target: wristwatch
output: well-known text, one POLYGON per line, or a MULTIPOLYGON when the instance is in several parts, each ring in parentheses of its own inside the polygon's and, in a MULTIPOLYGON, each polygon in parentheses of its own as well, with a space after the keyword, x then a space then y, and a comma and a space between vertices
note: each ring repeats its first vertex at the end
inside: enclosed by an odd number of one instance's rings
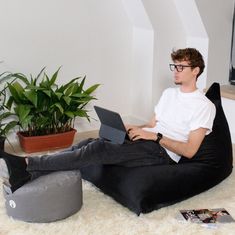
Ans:
POLYGON ((157 133, 157 139, 154 141, 159 144, 160 140, 164 137, 163 136, 161 133, 157 133))

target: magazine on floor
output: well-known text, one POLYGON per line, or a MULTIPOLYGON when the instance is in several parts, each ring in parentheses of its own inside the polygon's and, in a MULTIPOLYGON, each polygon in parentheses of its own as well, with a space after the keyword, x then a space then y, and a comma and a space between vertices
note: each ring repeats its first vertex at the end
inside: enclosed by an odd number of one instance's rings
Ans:
POLYGON ((218 208, 214 209, 198 209, 186 210, 182 210, 178 211, 180 212, 181 219, 186 221, 190 221, 194 223, 198 223, 204 226, 209 227, 217 227, 217 224, 220 223, 228 223, 233 222, 235 221, 233 218, 226 209, 222 208, 218 208))

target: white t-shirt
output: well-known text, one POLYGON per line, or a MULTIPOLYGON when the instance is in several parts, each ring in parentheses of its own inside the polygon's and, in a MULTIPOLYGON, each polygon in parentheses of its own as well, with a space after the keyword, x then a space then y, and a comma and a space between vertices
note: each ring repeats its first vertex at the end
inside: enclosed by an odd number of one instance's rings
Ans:
MULTIPOLYGON (((149 131, 162 133, 164 137, 165 136, 174 140, 185 142, 187 141, 190 132, 199 128, 204 128, 208 129, 205 135, 208 135, 212 130, 213 123, 216 111, 214 104, 201 92, 197 89, 196 91, 189 93, 185 93, 181 92, 179 88, 167 88, 163 93, 158 103, 155 107, 155 113, 157 122, 155 128, 143 128, 149 131)), ((172 159, 177 162, 180 160, 180 156, 166 149, 167 152, 172 159)))

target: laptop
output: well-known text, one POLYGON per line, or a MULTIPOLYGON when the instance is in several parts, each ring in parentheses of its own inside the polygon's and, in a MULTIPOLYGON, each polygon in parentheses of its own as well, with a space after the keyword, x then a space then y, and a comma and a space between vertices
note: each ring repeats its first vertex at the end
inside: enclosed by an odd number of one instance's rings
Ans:
POLYGON ((123 144, 125 140, 130 140, 122 120, 120 115, 116 112, 114 112, 98 106, 94 106, 94 108, 96 112, 101 123, 99 134, 100 138, 103 138, 117 144, 123 144))

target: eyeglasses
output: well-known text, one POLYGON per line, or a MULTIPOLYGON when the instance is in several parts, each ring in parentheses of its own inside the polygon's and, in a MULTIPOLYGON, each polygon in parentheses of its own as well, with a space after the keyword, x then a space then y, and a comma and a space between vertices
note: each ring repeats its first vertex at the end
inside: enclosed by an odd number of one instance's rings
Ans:
POLYGON ((173 71, 174 71, 176 68, 177 72, 181 72, 185 69, 183 68, 189 67, 193 67, 189 65, 185 65, 177 64, 179 65, 173 64, 169 64, 170 70, 173 71))

